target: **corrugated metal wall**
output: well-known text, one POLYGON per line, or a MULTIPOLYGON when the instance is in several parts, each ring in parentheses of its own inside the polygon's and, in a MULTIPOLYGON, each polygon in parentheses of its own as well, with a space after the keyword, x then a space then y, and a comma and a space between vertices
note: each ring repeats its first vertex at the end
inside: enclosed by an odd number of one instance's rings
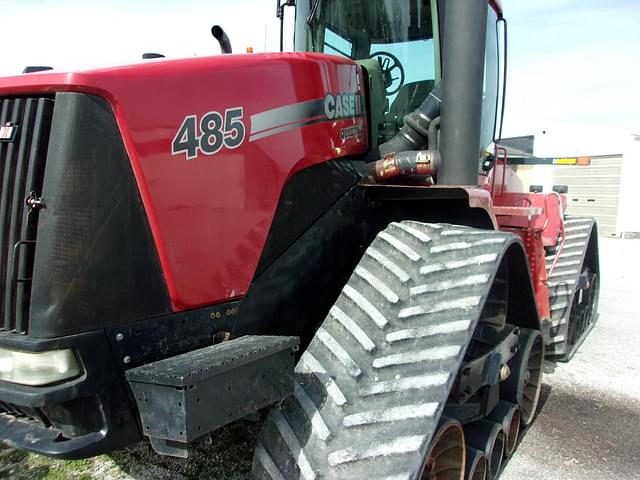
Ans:
POLYGON ((620 193, 620 186, 623 156, 617 155, 593 157, 590 166, 553 166, 553 185, 569 185, 567 214, 595 217, 598 223, 599 234, 607 236, 617 234, 618 209, 620 193))

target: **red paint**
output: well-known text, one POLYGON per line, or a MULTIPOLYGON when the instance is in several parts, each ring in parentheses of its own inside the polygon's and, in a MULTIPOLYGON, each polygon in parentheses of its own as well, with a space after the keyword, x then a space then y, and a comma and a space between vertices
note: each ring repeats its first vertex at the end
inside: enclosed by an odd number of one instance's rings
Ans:
POLYGON ((366 117, 341 119, 298 128, 250 142, 251 116, 272 109, 300 102, 324 98, 327 93, 365 93, 361 70, 354 62, 332 56, 296 53, 281 54, 230 55, 182 60, 160 61, 79 73, 46 73, 0 78, 0 95, 69 91, 84 92, 102 96, 111 104, 133 168, 158 252, 174 309, 180 311, 245 295, 264 245, 283 186, 289 177, 300 169, 338 157, 364 153, 368 142, 366 117), (223 149, 213 157, 200 154, 193 160, 171 155, 171 142, 186 115, 202 115, 212 110, 224 113, 225 109, 243 106, 247 140, 235 150, 223 149), (355 125, 362 127, 360 136, 344 140, 340 136, 340 129, 355 125))
MULTIPOLYGON (((500 230, 510 232, 520 236, 525 246, 533 284, 538 313, 541 319, 550 319, 550 314, 549 293, 547 283, 548 279, 546 267, 545 251, 541 239, 541 230, 521 228, 515 228, 507 226, 501 226, 500 230)), ((500 221, 500 216, 497 220, 500 221)))
POLYGON ((545 256, 545 247, 555 246, 558 242, 558 237, 564 238, 563 212, 566 208, 566 196, 553 193, 523 193, 524 188, 513 167, 508 164, 508 158, 504 149, 500 149, 496 155, 497 159, 493 169, 485 180, 484 188, 491 193, 500 230, 518 234, 522 239, 526 249, 539 314, 542 319, 550 319, 549 295, 547 282, 548 278, 545 256))
POLYGON ((499 19, 502 19, 504 14, 500 0, 489 0, 489 5, 495 10, 497 14, 499 19))

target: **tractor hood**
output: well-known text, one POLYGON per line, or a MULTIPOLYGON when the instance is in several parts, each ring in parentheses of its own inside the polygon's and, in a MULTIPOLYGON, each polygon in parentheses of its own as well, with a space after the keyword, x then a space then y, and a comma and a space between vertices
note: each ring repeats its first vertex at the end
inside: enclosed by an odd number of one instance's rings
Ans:
POLYGON ((173 308, 178 311, 244 297, 254 274, 282 191, 289 178, 302 169, 341 157, 362 155, 368 150, 368 131, 363 70, 351 60, 327 55, 303 53, 272 54, 228 55, 186 59, 152 61, 125 66, 65 73, 47 72, 0 78, 0 97, 12 98, 77 94, 101 98, 111 109, 131 167, 151 230, 173 308), (203 216, 215 216, 218 222, 203 224, 203 216))

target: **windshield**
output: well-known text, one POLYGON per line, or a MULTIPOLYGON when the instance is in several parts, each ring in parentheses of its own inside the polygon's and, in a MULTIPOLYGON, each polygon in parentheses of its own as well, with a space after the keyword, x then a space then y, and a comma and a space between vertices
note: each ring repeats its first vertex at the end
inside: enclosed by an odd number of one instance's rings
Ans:
POLYGON ((324 34, 327 28, 346 42, 353 48, 348 56, 354 58, 367 55, 371 44, 401 43, 419 39, 433 38, 430 0, 318 0, 312 9, 308 23, 310 30, 312 46, 309 50, 325 52, 324 34))
POLYGON ((437 40, 438 36, 434 0, 312 0, 304 17, 298 16, 296 32, 296 50, 320 52, 347 57, 357 61, 372 58, 378 60, 383 74, 385 95, 383 130, 391 134, 401 127, 405 116, 418 107, 431 90, 440 75, 437 40))

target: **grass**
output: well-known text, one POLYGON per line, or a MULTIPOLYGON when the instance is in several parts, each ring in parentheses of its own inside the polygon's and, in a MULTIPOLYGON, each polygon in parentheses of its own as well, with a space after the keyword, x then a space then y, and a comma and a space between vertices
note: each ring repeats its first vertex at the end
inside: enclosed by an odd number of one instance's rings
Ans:
POLYGON ((54 460, 34 454, 14 449, 3 445, 0 455, 0 478, 20 480, 91 480, 95 478, 92 473, 94 460, 86 460, 66 461, 54 460))
POLYGON ((188 459, 182 459, 160 456, 153 451, 148 443, 142 443, 132 447, 89 459, 69 461, 57 460, 18 450, 0 444, 0 479, 23 480, 214 480, 243 480, 247 478, 250 471, 255 439, 260 427, 259 423, 243 420, 231 424, 213 433, 211 444, 199 444, 192 448, 188 459))

